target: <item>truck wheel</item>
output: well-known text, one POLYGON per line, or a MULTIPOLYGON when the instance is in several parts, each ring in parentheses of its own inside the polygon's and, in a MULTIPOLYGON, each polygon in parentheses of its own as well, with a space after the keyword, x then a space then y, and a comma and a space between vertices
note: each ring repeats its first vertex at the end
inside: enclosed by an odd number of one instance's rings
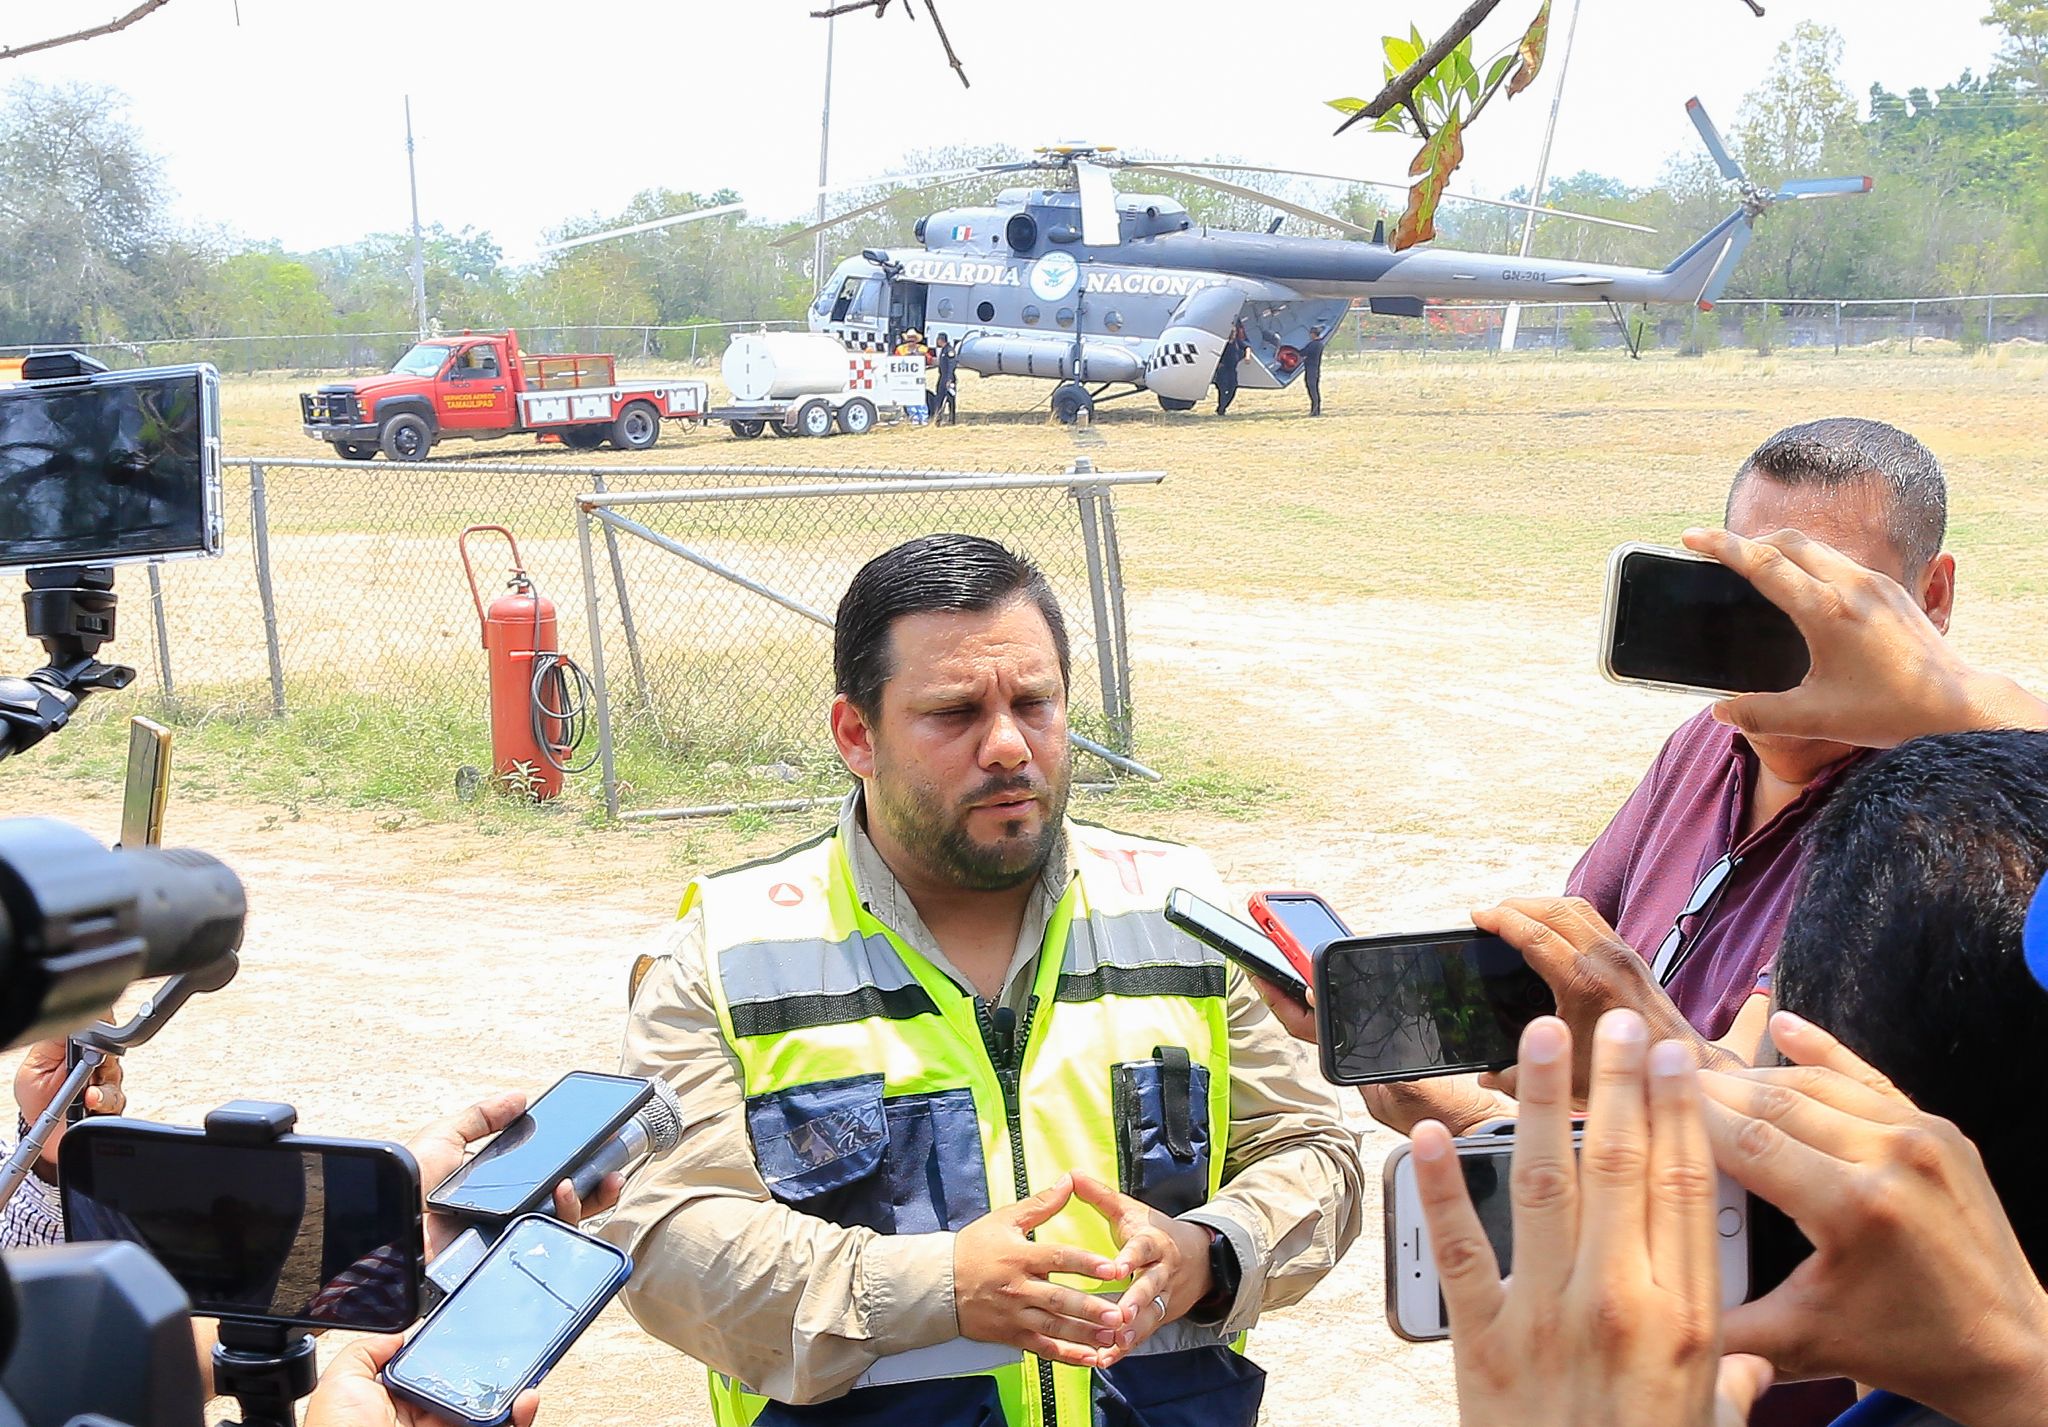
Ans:
POLYGON ((1158 403, 1162 410, 1169 412, 1183 412, 1193 410, 1197 403, 1192 400, 1168 397, 1162 394, 1157 397, 1158 403))
POLYGON ((392 417, 384 423, 380 432, 379 447, 387 458, 396 461, 417 461, 426 456, 433 445, 432 434, 425 420, 414 414, 406 413, 392 417))
POLYGON ((735 420, 728 423, 729 429, 735 437, 745 440, 752 440, 761 436, 767 424, 757 420, 735 420))
POLYGON ((563 445, 572 450, 585 451, 597 449, 604 442, 610 432, 606 426, 577 426, 563 429, 560 434, 563 445))
POLYGON ((876 422, 877 414, 873 404, 864 399, 857 398, 845 404, 838 416, 838 427, 843 433, 856 436, 865 434, 872 429, 876 422))
POLYGON ((770 419, 764 423, 764 429, 769 435, 779 438, 788 437, 795 434, 789 426, 778 420, 770 419))
POLYGON ((1083 414, 1092 413, 1093 400, 1085 387, 1075 382, 1067 382, 1056 388, 1051 399, 1051 410, 1060 424, 1073 425, 1083 414))
POLYGON ((826 437, 832 433, 834 426, 834 417, 829 404, 821 399, 814 399, 805 403, 797 413, 794 425, 796 433, 810 437, 826 437))
POLYGON ((633 402, 624 408, 611 426, 610 442, 616 449, 630 451, 646 450, 655 445, 660 432, 660 417, 655 408, 646 402, 633 402))
POLYGON ((378 448, 375 443, 339 442, 334 444, 334 449, 341 458, 356 461, 366 461, 372 459, 377 453, 378 448))

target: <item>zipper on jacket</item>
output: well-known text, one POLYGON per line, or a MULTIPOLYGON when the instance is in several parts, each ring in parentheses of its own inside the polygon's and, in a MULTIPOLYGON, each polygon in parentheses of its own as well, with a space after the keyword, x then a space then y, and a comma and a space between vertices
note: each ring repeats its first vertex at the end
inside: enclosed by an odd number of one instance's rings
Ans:
MULTIPOLYGON (((1030 1194, 1022 1137, 1021 1096, 1021 1064, 1039 1001, 1035 995, 1030 998, 1020 1027, 1010 1007, 995 1007, 977 996, 975 1006, 981 1035, 1002 1092, 1011 1152, 1014 1197, 1020 1202, 1030 1194)), ((1037 1356, 1042 1427, 1058 1427, 1052 1363, 1037 1356)))

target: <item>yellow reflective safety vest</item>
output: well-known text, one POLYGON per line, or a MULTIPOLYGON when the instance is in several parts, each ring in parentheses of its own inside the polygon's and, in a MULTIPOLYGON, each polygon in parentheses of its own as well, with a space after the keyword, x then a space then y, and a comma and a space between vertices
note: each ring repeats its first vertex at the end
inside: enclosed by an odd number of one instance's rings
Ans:
MULTIPOLYGON (((1086 1172, 1173 1215, 1205 1203, 1219 1187, 1229 1126, 1230 1073, 1225 961, 1163 920, 1166 897, 1178 885, 1214 897, 1217 876, 1198 851, 1067 821, 1071 879, 1050 917, 1026 1012, 1019 1017, 980 1003, 863 907, 838 830, 768 860, 692 882, 681 909, 701 908, 717 1015, 742 1068, 749 1135, 762 1178, 776 1199, 806 1214, 887 1234, 953 1231, 1074 1171, 1086 1172)), ((774 1427, 796 1421, 946 1427, 1251 1427, 1264 1376, 1216 1330, 1181 1319, 1104 1373, 1057 1365, 1003 1346, 958 1339, 881 1359, 844 1398, 796 1408, 769 1401, 714 1371, 711 1392, 718 1427, 774 1427)), ((1037 1234, 1113 1258, 1118 1248, 1099 1214, 1075 1200, 1037 1234)))

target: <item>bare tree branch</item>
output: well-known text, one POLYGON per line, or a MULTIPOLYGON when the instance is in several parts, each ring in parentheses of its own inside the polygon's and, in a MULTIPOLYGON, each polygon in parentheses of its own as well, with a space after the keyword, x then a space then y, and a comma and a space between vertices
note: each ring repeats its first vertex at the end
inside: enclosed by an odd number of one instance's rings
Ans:
POLYGON ((1486 19, 1498 5, 1499 0, 1473 0, 1465 11, 1410 65, 1386 84, 1381 93, 1363 108, 1347 117, 1334 132, 1341 133, 1362 119, 1378 119, 1397 107, 1409 107, 1415 113, 1413 94, 1415 87, 1486 19))
POLYGON ((937 30, 950 65, 959 77, 964 89, 971 87, 960 59, 951 45, 936 7, 936 0, 925 0, 925 6, 937 30))
MULTIPOLYGON (((886 14, 892 0, 846 0, 846 2, 810 12, 812 18, 830 18, 859 11, 871 11, 878 18, 886 14)), ((950 65, 965 87, 971 87, 959 57, 953 48, 937 9, 936 0, 924 0, 925 7, 934 24, 950 65)), ((915 21, 914 0, 904 0, 903 14, 915 21)))
POLYGON ((16 58, 33 53, 118 32, 127 28, 169 3, 169 0, 142 0, 133 9, 100 25, 48 39, 17 46, 0 46, 0 60, 16 58))

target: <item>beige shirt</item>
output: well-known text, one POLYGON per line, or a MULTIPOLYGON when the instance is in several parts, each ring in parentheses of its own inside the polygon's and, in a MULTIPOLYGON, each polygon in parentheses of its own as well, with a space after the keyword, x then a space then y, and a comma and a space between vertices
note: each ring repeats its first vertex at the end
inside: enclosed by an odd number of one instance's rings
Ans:
MULTIPOLYGON (((682 1115, 682 1142, 635 1173, 603 1235, 631 1252, 636 1268, 624 1300, 644 1330, 776 1400, 803 1404, 841 1395, 879 1358, 957 1339, 952 1233, 889 1235, 836 1225, 774 1201, 759 1173, 747 1131, 741 1066, 720 1031, 713 1001, 701 914, 694 910, 662 932, 658 957, 636 994, 621 1059, 624 1074, 663 1076, 677 1093, 682 1115)), ((1239 973, 1231 971, 1228 1004, 1231 1070, 1230 1122, 1220 1194, 1185 1218, 1214 1226, 1230 1238, 1243 1269, 1243 1286, 1223 1325, 1232 1333, 1250 1327, 1262 1310, 1296 1303, 1330 1270, 1359 1231, 1362 1176, 1355 1137, 1344 1125, 1335 1097, 1239 973)), ((969 993, 974 989, 950 964, 862 828, 856 798, 850 798, 840 817, 858 894, 871 913, 969 993)), ((1064 835, 1027 907, 1003 1000, 1022 1008, 1049 916, 1070 877, 1064 835)))

